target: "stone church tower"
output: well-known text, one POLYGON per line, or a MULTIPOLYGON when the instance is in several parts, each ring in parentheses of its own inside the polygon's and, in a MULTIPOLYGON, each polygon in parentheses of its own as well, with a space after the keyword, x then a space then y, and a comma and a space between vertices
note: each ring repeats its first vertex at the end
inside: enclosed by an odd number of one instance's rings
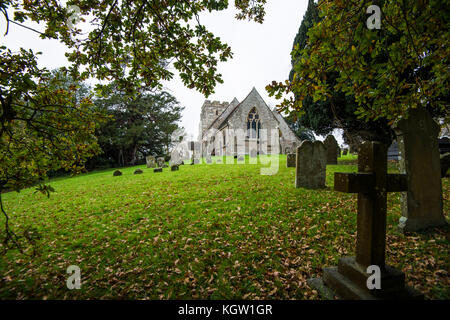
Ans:
POLYGON ((290 128, 282 116, 276 110, 272 111, 267 105, 255 88, 254 88, 243 101, 239 102, 235 97, 231 103, 205 100, 201 110, 199 133, 199 141, 201 142, 203 155, 237 155, 252 154, 285 153, 295 152, 295 148, 300 145, 301 141, 290 128))
POLYGON ((210 126, 223 112, 229 105, 229 103, 225 102, 214 101, 206 100, 203 105, 201 109, 200 123, 199 130, 199 139, 200 141, 205 132, 210 126))

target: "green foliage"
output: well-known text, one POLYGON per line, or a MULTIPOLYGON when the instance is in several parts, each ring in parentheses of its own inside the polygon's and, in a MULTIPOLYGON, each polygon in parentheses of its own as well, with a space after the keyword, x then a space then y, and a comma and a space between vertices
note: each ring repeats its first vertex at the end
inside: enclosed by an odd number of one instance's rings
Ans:
MULTIPOLYGON (((24 188, 39 184, 46 178, 49 172, 62 169, 76 173, 81 172, 87 159, 99 152, 97 140, 94 134, 96 128, 102 117, 101 113, 96 111, 89 96, 76 98, 76 86, 64 86, 57 74, 52 74, 46 70, 37 68, 34 52, 21 49, 17 54, 4 47, 0 47, 1 74, 0 80, 0 201, 2 212, 6 219, 5 224, 5 242, 13 241, 15 245, 20 247, 14 233, 9 228, 7 214, 3 208, 1 193, 5 190, 13 190, 18 191, 24 188)), ((54 190, 51 186, 39 185, 36 190, 48 196, 54 190)))
MULTIPOLYGON (((394 135, 393 131, 389 127, 386 120, 382 120, 367 122, 358 118, 355 112, 358 106, 353 95, 347 95, 339 89, 334 89, 326 99, 316 101, 312 95, 308 95, 303 97, 296 95, 296 100, 302 99, 302 107, 300 112, 293 111, 291 117, 296 118, 299 123, 298 126, 309 128, 320 135, 326 135, 332 132, 336 127, 344 130, 346 143, 350 145, 357 145, 359 141, 370 140, 386 141, 389 144, 394 135)), ((305 63, 305 58, 301 55, 308 47, 308 30, 318 23, 322 20, 319 16, 319 9, 313 0, 310 0, 297 35, 295 37, 292 54, 292 63, 293 67, 290 74, 289 79, 292 83, 297 76, 295 70, 299 68, 299 64, 305 63)), ((326 85, 331 88, 335 88, 339 74, 335 71, 330 71, 326 73, 326 85)))
MULTIPOLYGON (((295 54, 300 49, 306 48, 308 36, 307 38, 307 31, 316 23, 320 20, 318 12, 319 12, 314 0, 309 0, 307 9, 304 15, 298 32, 294 40, 293 49, 293 53, 291 59, 292 66, 295 66, 299 61, 299 56, 295 54)), ((292 81, 295 73, 294 69, 292 69, 289 76, 289 80, 292 81)))
POLYGON ((286 122, 296 135, 296 136, 302 140, 307 140, 314 141, 315 139, 314 132, 306 127, 302 126, 301 122, 297 117, 295 114, 291 114, 287 117, 284 118, 286 122))
POLYGON ((295 75, 292 80, 285 83, 274 83, 267 88, 271 94, 280 98, 285 93, 293 92, 297 99, 284 99, 280 105, 280 109, 288 109, 302 110, 304 98, 310 96, 315 101, 325 101, 332 98, 335 93, 340 91, 349 96, 353 96, 357 104, 356 114, 363 120, 372 120, 385 119, 391 124, 407 115, 410 108, 425 107, 435 115, 442 117, 448 123, 450 114, 448 102, 449 90, 449 60, 448 50, 450 38, 447 7, 444 0, 417 0, 378 1, 382 14, 381 30, 369 30, 365 24, 369 16, 365 11, 372 2, 363 0, 356 1, 350 6, 344 1, 319 1, 319 14, 322 20, 308 31, 308 46, 294 53, 302 61, 295 66, 295 75), (330 72, 335 72, 337 76, 335 83, 329 81, 328 76, 330 72))
POLYGON ((143 93, 132 99, 123 93, 116 93, 105 99, 99 99, 95 101, 97 108, 110 116, 111 120, 101 126, 97 132, 100 146, 103 151, 102 155, 92 159, 90 166, 106 165, 115 166, 133 165, 143 161, 145 155, 167 155, 171 142, 171 135, 178 127, 178 122, 181 118, 181 113, 183 109, 175 97, 165 91, 156 93, 143 93))
MULTIPOLYGON (((7 211, 16 212, 12 225, 19 235, 33 227, 33 236, 42 238, 36 241, 36 253, 33 258, 11 251, 0 257, 0 268, 3 272, 0 299, 140 299, 319 299, 305 281, 311 277, 320 276, 324 265, 335 265, 340 257, 354 254, 355 247, 357 196, 332 191, 334 172, 346 172, 357 171, 357 165, 327 165, 327 189, 313 191, 294 187, 294 168, 286 168, 286 156, 280 156, 280 172, 272 176, 260 176, 260 165, 249 164, 229 165, 184 165, 175 173, 168 168, 157 174, 145 166, 124 168, 122 176, 113 177, 113 169, 66 178, 59 178, 51 181, 57 192, 48 198, 33 196, 33 190, 4 194, 7 211), (81 268, 81 290, 66 290, 67 267, 74 264, 81 268), (138 167, 145 172, 141 175, 132 174, 138 167)), ((448 241, 445 229, 406 237, 397 231, 398 220, 401 216, 400 193, 390 193, 388 197, 387 228, 387 263, 405 271, 407 283, 424 292, 427 299, 448 299, 448 241)), ((450 194, 450 179, 443 179, 444 194, 450 194)), ((444 213, 450 214, 450 202, 448 196, 444 201, 444 213)), ((356 161, 355 156, 344 156, 345 161, 356 161)))
MULTIPOLYGON (((46 27, 40 37, 58 39, 73 51, 67 54, 68 60, 72 63, 70 68, 71 76, 77 80, 92 77, 102 80, 114 80, 121 90, 134 95, 141 86, 156 89, 162 89, 162 81, 172 79, 173 73, 167 68, 168 62, 173 62, 173 66, 177 69, 184 84, 190 88, 194 88, 207 96, 211 94, 217 82, 222 83, 221 75, 217 73, 217 65, 219 61, 226 61, 232 57, 231 48, 210 32, 200 23, 199 14, 205 11, 224 11, 228 6, 228 0, 174 0, 102 1, 98 0, 78 1, 69 1, 67 5, 76 5, 81 9, 78 18, 82 21, 71 29, 68 22, 78 20, 77 15, 59 2, 53 0, 45 5, 38 1, 24 1, 12 0, 6 2, 6 7, 15 8, 14 20, 20 23, 30 20, 45 23, 46 27), (89 20, 94 28, 90 29, 87 37, 80 28, 82 22, 89 20)), ((264 16, 264 0, 235 0, 238 10, 237 19, 249 18, 262 23, 264 16)))
POLYGON ((48 171, 62 168, 76 172, 82 171, 86 160, 99 151, 94 132, 102 115, 94 109, 91 97, 85 97, 78 101, 75 97, 76 88, 65 89, 60 85, 59 78, 51 75, 46 69, 38 69, 33 51, 22 50, 16 54, 1 46, 0 59, 3 63, 0 81, 0 99, 1 103, 0 116, 0 190, 18 190, 32 185, 45 178, 48 171))

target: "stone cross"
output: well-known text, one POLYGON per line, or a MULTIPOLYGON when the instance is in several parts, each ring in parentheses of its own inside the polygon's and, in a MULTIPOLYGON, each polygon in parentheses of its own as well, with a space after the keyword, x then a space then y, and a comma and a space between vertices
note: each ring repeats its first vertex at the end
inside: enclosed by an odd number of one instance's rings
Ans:
POLYGON ((385 248, 386 226, 387 198, 387 192, 400 192, 406 190, 406 175, 402 174, 387 174, 387 151, 386 146, 380 143, 371 142, 366 142, 361 146, 358 161, 358 173, 335 173, 335 181, 334 190, 349 193, 358 193, 357 241, 356 256, 356 261, 364 266, 377 265, 383 268, 385 264, 385 248))
MULTIPOLYGON (((364 142, 360 148, 358 160, 358 173, 335 173, 334 190, 349 193, 358 193, 357 237, 356 244, 356 257, 339 259, 338 268, 324 268, 323 287, 328 287, 340 297, 346 299, 415 298, 422 298, 421 294, 405 285, 405 277, 402 272, 386 265, 385 260, 387 196, 387 192, 398 192, 406 190, 406 174, 387 174, 387 146, 377 142, 364 142), (370 275, 367 271, 368 266, 376 266, 380 268, 381 288, 372 290, 367 287, 367 280, 370 275)), ((320 290, 317 279, 310 280, 310 284, 320 290)))

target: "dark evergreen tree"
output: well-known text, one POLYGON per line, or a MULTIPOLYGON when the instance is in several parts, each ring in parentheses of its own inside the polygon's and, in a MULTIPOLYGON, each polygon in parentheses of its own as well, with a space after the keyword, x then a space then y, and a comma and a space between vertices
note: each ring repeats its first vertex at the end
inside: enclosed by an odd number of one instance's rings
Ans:
MULTIPOLYGON (((354 112, 356 111, 357 105, 353 96, 346 95, 342 92, 337 91, 326 101, 318 101, 314 102, 312 97, 306 97, 303 101, 303 107, 302 114, 293 113, 289 116, 291 123, 297 122, 296 127, 305 127, 312 130, 317 134, 322 135, 328 134, 337 128, 344 129, 344 141, 351 146, 356 147, 363 140, 379 140, 389 143, 394 136, 393 130, 389 127, 386 120, 378 120, 371 122, 366 122, 357 118, 354 112)), ((313 0, 309 0, 308 7, 294 41, 291 59, 293 67, 288 78, 292 81, 295 73, 295 65, 301 63, 300 52, 308 46, 308 31, 312 26, 320 21, 319 12, 317 5, 313 0)), ((338 73, 327 73, 327 83, 331 86, 335 85, 338 73)))
POLYGON ((133 165, 145 162, 145 155, 166 156, 171 145, 171 134, 177 129, 183 108, 173 96, 166 92, 157 93, 143 93, 133 99, 122 93, 117 93, 105 99, 100 99, 95 102, 98 108, 111 116, 111 120, 101 126, 97 133, 99 141, 103 154, 91 160, 90 167, 107 166, 120 166, 133 165))

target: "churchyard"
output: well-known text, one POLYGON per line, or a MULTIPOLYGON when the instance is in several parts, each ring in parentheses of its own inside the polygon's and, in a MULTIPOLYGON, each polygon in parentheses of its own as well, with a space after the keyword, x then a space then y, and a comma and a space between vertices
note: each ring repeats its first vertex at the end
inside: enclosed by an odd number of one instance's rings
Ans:
MULTIPOLYGON (((31 189, 2 194, 5 209, 12 215, 11 226, 18 235, 29 239, 24 255, 10 249, 0 261, 0 298, 74 299, 105 298, 150 299, 323 299, 307 282, 309 278, 322 277, 324 267, 337 265, 341 257, 355 255, 357 220, 357 195, 334 191, 334 172, 358 172, 357 155, 348 154, 339 158, 337 165, 326 165, 326 188, 313 190, 295 187, 295 167, 286 167, 286 155, 280 155, 278 174, 260 175, 261 163, 249 164, 250 158, 246 156, 245 163, 227 164, 182 164, 176 172, 167 167, 157 174, 145 166, 121 168, 122 176, 113 176, 113 169, 71 177, 52 179, 51 184, 56 191, 48 198, 31 189), (67 290, 67 268, 71 265, 79 265, 81 273, 81 290, 67 290), (143 174, 133 174, 140 168, 143 174)), ((401 216, 400 193, 387 193, 386 263, 404 272, 407 284, 422 292, 426 299, 448 299, 449 242, 447 228, 432 229, 426 232, 403 234, 398 230, 398 221, 401 216)), ((448 222, 450 181, 448 177, 442 179, 444 213, 448 222)), ((396 163, 388 162, 388 173, 398 173, 396 163)))

